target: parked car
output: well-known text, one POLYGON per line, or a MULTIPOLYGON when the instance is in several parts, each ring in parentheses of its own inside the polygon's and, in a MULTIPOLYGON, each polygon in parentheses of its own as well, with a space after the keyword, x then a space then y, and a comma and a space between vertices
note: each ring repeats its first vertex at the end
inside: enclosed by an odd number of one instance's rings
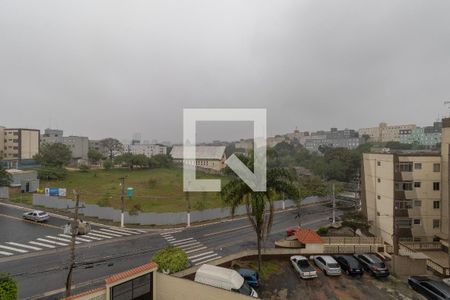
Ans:
POLYGON ((254 288, 258 288, 260 285, 259 279, 259 275, 255 270, 243 268, 241 268, 237 270, 238 272, 250 286, 254 288))
POLYGON ((428 299, 446 299, 446 300, 450 299, 450 287, 443 282, 435 280, 431 278, 424 276, 412 276, 408 278, 408 284, 416 291, 424 296, 428 299))
POLYGON ((314 260, 314 262, 319 269, 320 269, 327 275, 332 276, 336 276, 341 275, 341 269, 338 263, 333 258, 333 257, 325 255, 321 255, 317 256, 311 256, 310 259, 314 260))
POLYGON ((258 298, 257 292, 251 287, 247 283, 244 279, 238 272, 234 270, 216 266, 206 264, 202 264, 195 274, 195 281, 204 284, 223 289, 230 291, 236 292, 244 295, 253 297, 258 298))
POLYGON ((301 278, 306 279, 315 278, 317 277, 317 273, 314 267, 310 265, 310 264, 307 258, 303 256, 291 256, 290 259, 291 263, 296 271, 298 272, 301 278))
POLYGON ((48 220, 49 219, 49 215, 45 212, 37 210, 35 210, 33 211, 24 213, 23 216, 24 219, 33 221, 38 222, 44 222, 48 220))
POLYGON ((364 270, 368 272, 372 275, 376 277, 386 277, 390 275, 389 271, 384 263, 380 258, 373 254, 354 254, 354 256, 362 265, 364 270))
POLYGON ((335 255, 334 258, 338 263, 343 271, 352 276, 357 275, 362 276, 363 274, 363 268, 359 261, 355 258, 353 256, 347 255, 335 255))

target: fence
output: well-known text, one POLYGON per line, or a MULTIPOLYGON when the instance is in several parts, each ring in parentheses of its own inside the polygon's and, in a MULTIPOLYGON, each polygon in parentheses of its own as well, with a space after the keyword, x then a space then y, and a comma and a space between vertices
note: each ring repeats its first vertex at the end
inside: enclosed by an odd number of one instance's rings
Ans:
POLYGON ((322 237, 322 241, 323 240, 325 244, 353 244, 360 245, 377 244, 381 244, 382 246, 383 242, 380 237, 322 237))
POLYGON ((352 245, 334 245, 330 244, 328 245, 324 245, 324 253, 371 253, 384 252, 385 250, 384 245, 380 244, 352 245))
MULTIPOLYGON (((441 244, 436 242, 429 243, 427 242, 425 243, 399 243, 400 249, 399 249, 401 253, 408 255, 419 252, 416 250, 441 250, 441 244)), ((442 266, 438 262, 434 261, 431 259, 427 259, 426 264, 430 269, 440 274, 445 276, 449 276, 450 274, 450 268, 442 266)))
MULTIPOLYGON (((126 224, 153 225, 170 225, 183 224, 187 223, 187 212, 163 213, 140 212, 136 214, 131 214, 124 212, 124 220, 126 224)), ((81 202, 82 208, 78 211, 83 215, 87 217, 95 217, 101 219, 110 220, 114 222, 120 222, 121 210, 108 207, 101 207, 95 204, 89 204, 81 202)), ((33 194, 33 205, 42 206, 47 208, 51 208, 64 210, 68 207, 74 207, 76 203, 72 200, 49 196, 41 194, 33 194)), ((199 222, 227 218, 231 216, 230 208, 216 208, 212 209, 207 209, 200 211, 191 211, 191 222, 199 222)), ((302 202, 302 205, 308 205, 322 202, 319 197, 309 197, 302 202)), ((246 207, 242 205, 235 210, 235 216, 241 216, 246 214, 246 207)), ((296 207, 296 202, 289 200, 284 201, 285 208, 296 207)), ((283 201, 274 201, 274 209, 283 209, 283 201)))

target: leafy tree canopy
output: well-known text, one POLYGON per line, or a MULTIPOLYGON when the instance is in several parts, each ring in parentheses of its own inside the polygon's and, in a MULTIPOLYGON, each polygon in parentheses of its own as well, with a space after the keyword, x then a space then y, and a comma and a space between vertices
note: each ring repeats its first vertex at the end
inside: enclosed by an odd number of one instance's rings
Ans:
POLYGON ((0 186, 9 186, 12 180, 11 174, 6 171, 1 163, 0 164, 0 186))
POLYGON ((38 161, 41 165, 46 166, 58 167, 62 168, 70 163, 72 155, 70 148, 66 145, 59 143, 54 143, 50 144, 46 144, 42 145, 38 154, 34 156, 34 159, 38 161))
POLYGON ((3 273, 0 273, 0 299, 5 300, 14 300, 18 299, 18 290, 17 285, 15 281, 12 277, 7 274, 3 273))
POLYGON ((175 273, 183 270, 189 267, 189 263, 188 258, 185 252, 181 249, 171 245, 158 251, 154 256, 152 260, 158 264, 158 271, 166 273, 175 273))

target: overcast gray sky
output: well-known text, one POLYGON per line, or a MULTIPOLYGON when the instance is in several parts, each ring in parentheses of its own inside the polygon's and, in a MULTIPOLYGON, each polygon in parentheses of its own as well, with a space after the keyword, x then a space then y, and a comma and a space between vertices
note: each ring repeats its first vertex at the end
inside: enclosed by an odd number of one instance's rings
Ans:
MULTIPOLYGON (((86 135, 92 138, 111 136, 130 139, 133 132, 140 132, 144 139, 182 141, 182 108, 218 108, 223 107, 268 108, 268 134, 290 132, 296 127, 303 131, 340 127, 358 128, 375 126, 380 122, 429 124, 448 112, 442 102, 450 99, 450 1, 379 0, 375 1, 313 0, 278 1, 250 0, 163 0, 159 1, 79 0, 70 1, 50 0, 0 0, 0 124, 9 127, 30 127, 43 129, 50 126, 64 129, 67 134, 86 135)), ((242 131, 231 127, 218 133, 207 129, 201 139, 235 139, 249 132, 248 128, 242 131)))

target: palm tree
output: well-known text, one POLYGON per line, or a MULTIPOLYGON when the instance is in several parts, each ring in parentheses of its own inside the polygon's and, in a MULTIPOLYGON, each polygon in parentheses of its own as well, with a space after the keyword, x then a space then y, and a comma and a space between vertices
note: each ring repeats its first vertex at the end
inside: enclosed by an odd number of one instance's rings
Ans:
MULTIPOLYGON (((266 192, 255 192, 241 180, 238 177, 232 180, 222 188, 221 196, 224 202, 231 207, 231 212, 233 216, 237 207, 242 204, 245 204, 247 215, 256 234, 257 238, 258 262, 258 270, 260 273, 262 264, 261 247, 261 243, 267 236, 270 233, 273 222, 274 211, 273 202, 276 195, 283 193, 288 197, 294 199, 298 199, 298 191, 297 187, 294 183, 294 176, 287 169, 275 168, 267 171, 266 192)), ((251 160, 247 163, 250 164, 251 160)))

